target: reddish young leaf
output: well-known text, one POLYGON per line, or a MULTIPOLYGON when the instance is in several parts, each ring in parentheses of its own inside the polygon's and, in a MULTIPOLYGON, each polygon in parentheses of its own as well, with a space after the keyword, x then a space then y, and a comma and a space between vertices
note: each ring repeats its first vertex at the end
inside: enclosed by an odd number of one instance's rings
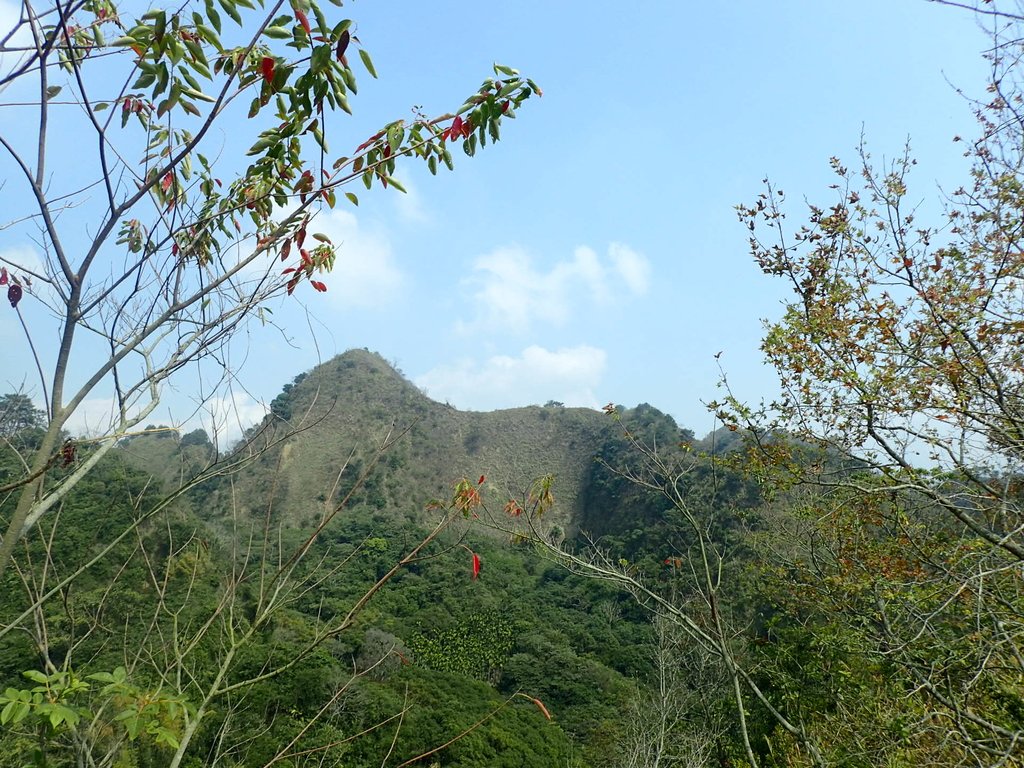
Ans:
POLYGON ((169 189, 173 181, 173 172, 167 172, 161 181, 161 187, 162 191, 166 193, 169 189))
POLYGON ((319 292, 327 292, 327 287, 325 283, 318 281, 311 280, 310 283, 315 290, 319 292))
POLYGON ((7 296, 12 308, 16 308, 23 295, 22 288, 16 284, 11 284, 8 288, 7 296))
POLYGON ((265 81, 269 83, 273 80, 275 62, 273 58, 268 56, 262 57, 261 64, 262 74, 265 81))
POLYGON ((358 146, 356 149, 357 152, 362 151, 381 138, 386 131, 380 131, 372 136, 367 140, 358 146))
POLYGON ((478 485, 483 485, 486 480, 486 479, 485 475, 481 475, 478 481, 478 485))
POLYGON ((311 27, 308 19, 305 13, 301 9, 295 8, 294 10, 296 18, 300 23, 303 27, 308 36, 311 32, 311 27))
POLYGON ((344 30, 339 38, 335 51, 336 57, 339 62, 343 62, 345 52, 350 42, 350 34, 348 30, 344 30))
POLYGON ((473 580, 477 579, 481 570, 481 561, 478 555, 474 552, 472 555, 472 578, 473 580))
POLYGON ((7 285, 9 279, 7 269, 4 267, 0 267, 0 285, 7 285))

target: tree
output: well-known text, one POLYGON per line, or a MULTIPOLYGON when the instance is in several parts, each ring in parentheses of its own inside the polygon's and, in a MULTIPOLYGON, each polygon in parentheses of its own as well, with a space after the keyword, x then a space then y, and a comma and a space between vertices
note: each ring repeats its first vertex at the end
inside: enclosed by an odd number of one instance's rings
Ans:
POLYGON ((25 332, 24 356, 33 358, 46 411, 46 432, 37 450, 26 458, 25 481, 0 543, 0 575, 8 564, 17 541, 132 428, 156 408, 164 382, 200 360, 216 364, 235 332, 271 297, 304 289, 327 290, 319 276, 333 267, 336 245, 313 230, 316 211, 357 197, 341 188, 353 182, 402 189, 394 175, 399 158, 420 158, 435 174, 439 166, 452 167, 452 146, 460 142, 467 155, 500 137, 500 124, 539 88, 502 65, 454 112, 393 121, 340 157, 329 153, 327 136, 357 88, 353 57, 374 77, 373 61, 354 33, 351 19, 330 18, 316 0, 222 1, 133 10, 105 0, 73 0, 39 5, 23 1, 16 26, 0 40, 0 92, 8 126, 34 126, 31 130, 6 129, 0 140, 9 168, 5 228, 32 235, 41 246, 42 264, 16 263, 5 255, 0 280, 25 332), (88 396, 112 394, 112 416, 89 440, 65 449, 75 468, 58 479, 45 472, 61 449, 62 430, 88 396), (233 145, 247 147, 244 158, 221 153, 211 128, 247 113, 250 120, 234 127, 233 145), (53 349, 40 347, 48 337, 59 340, 53 349), (76 135, 71 147, 60 138, 76 135))
POLYGON ((731 398, 716 405, 722 417, 751 436, 758 469, 778 487, 799 484, 814 491, 789 510, 788 546, 776 548, 776 562, 801 589, 794 617, 842 629, 848 651, 863 669, 872 665, 920 716, 889 719, 918 761, 934 764, 994 764, 1018 759, 1024 731, 1024 697, 1021 693, 1024 598, 1019 575, 1024 562, 1024 464, 1024 308, 1020 299, 1024 270, 1024 124, 1021 120, 1021 17, 987 2, 978 8, 993 30, 992 77, 985 100, 975 104, 981 135, 964 150, 973 163, 969 181, 944 200, 945 216, 934 226, 920 221, 909 187, 914 162, 909 151, 879 170, 863 147, 855 172, 833 157, 836 195, 828 204, 809 204, 805 223, 795 229, 786 223, 785 196, 770 184, 753 204, 739 207, 755 260, 766 274, 785 280, 794 293, 782 319, 770 324, 762 347, 781 384, 782 397, 762 409, 749 408, 731 398), (792 546, 793 532, 800 531, 801 546, 792 546))
POLYGON ((625 422, 617 407, 609 405, 604 411, 622 425, 624 442, 631 449, 613 465, 605 461, 606 469, 649 499, 630 498, 623 487, 615 488, 611 496, 631 506, 660 504, 672 527, 659 538, 663 551, 654 557, 648 550, 639 563, 606 551, 595 541, 568 542, 543 518, 555 502, 551 476, 537 481, 524 498, 509 500, 503 515, 489 514, 489 522, 533 543, 571 572, 613 584, 628 592, 651 616, 662 634, 653 691, 638 701, 647 728, 631 727, 622 757, 627 763, 670 764, 673 758, 698 763, 707 759, 708 739, 724 730, 709 713, 721 702, 731 709, 733 742, 719 746, 731 756, 757 768, 766 749, 759 740, 765 720, 799 745, 816 767, 828 764, 815 738, 759 674, 758 663, 749 653, 754 625, 742 571, 747 548, 742 541, 750 534, 739 524, 738 495, 717 472, 712 443, 710 457, 692 450, 691 434, 655 416, 649 405, 635 410, 638 426, 625 422), (684 698, 679 689, 699 685, 707 698, 704 726, 683 722, 678 708, 684 698), (685 641, 689 654, 672 653, 685 641))
POLYGON ((0 437, 9 438, 26 429, 39 428, 44 425, 44 414, 34 406, 30 398, 22 393, 8 393, 0 397, 0 437))
MULTIPOLYGON (((0 284, 24 332, 24 347, 3 352, 31 362, 44 411, 40 438, 29 445, 8 441, 19 456, 4 459, 0 554, 0 643, 23 651, 31 686, 4 690, 0 714, 5 734, 24 731, 41 764, 51 757, 94 766, 135 759, 152 749, 150 762, 176 765, 195 756, 200 742, 215 762, 233 740, 249 740, 247 696, 268 696, 266 684, 326 654, 325 648, 350 627, 370 598, 423 551, 461 510, 447 509, 432 530, 397 556, 343 611, 308 624, 296 619, 295 605, 338 569, 324 566, 318 538, 368 478, 392 439, 383 437, 344 494, 326 488, 324 512, 306 534, 280 531, 268 503, 261 520, 230 507, 229 530, 214 533, 179 504, 203 482, 236 473, 261 453, 277 451, 286 435, 267 427, 251 434, 263 444, 228 455, 200 451, 203 434, 183 438, 198 466, 169 489, 118 466, 113 450, 147 421, 170 377, 201 364, 219 371, 206 395, 233 376, 223 361, 235 331, 262 314, 267 300, 302 290, 324 292, 337 247, 314 227, 317 211, 359 201, 345 185, 402 189, 395 175, 398 163, 417 157, 432 171, 452 167, 455 144, 468 155, 500 136, 500 127, 538 87, 502 65, 456 111, 389 122, 368 138, 355 138, 345 156, 330 154, 327 140, 357 89, 354 61, 375 78, 374 65, 348 18, 332 18, 317 2, 229 0, 137 9, 100 0, 22 4, 17 24, 0 39, 0 106, 8 116, 0 141, 7 166, 3 228, 39 243, 39 262, 6 251, 0 259, 0 284), (66 426, 87 399, 110 394, 114 403, 111 418, 87 435, 67 436, 66 426), (212 129, 230 124, 233 136, 226 152, 212 129), (96 669, 105 653, 116 647, 122 663, 96 669), (122 622, 120 635, 105 623, 112 610, 122 622), (216 553, 218 534, 235 540, 216 553)), ((282 719, 279 761, 290 759, 300 740, 337 750, 354 734, 317 733, 342 685, 314 710, 282 719)), ((10 399, 19 423, 32 417, 31 400, 10 399)), ((178 438, 177 431, 153 427, 155 434, 178 438)))

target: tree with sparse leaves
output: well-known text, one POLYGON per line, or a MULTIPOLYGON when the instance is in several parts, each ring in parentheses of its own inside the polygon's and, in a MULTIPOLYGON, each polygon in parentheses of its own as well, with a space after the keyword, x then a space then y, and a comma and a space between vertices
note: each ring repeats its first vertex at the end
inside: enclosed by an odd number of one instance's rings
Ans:
POLYGON ((314 229, 317 211, 359 201, 348 185, 402 189, 394 174, 399 161, 421 159, 432 172, 453 166, 452 150, 459 144, 467 155, 500 136, 500 128, 539 87, 503 65, 454 111, 389 122, 367 139, 334 139, 351 147, 343 154, 331 153, 326 136, 340 134, 358 84, 354 59, 375 78, 373 62, 355 33, 354 22, 312 0, 209 0, 170 7, 121 5, 105 0, 74 0, 37 5, 24 0, 16 25, 0 38, 0 107, 8 118, 0 138, 6 182, 3 228, 41 244, 38 262, 9 252, 0 257, 0 281, 26 340, 21 348, 4 350, 5 357, 27 359, 38 373, 37 392, 46 409, 46 430, 38 449, 25 457, 24 481, 13 513, 3 521, 0 575, 9 563, 16 543, 127 433, 157 407, 164 383, 177 372, 202 360, 217 365, 235 332, 273 297, 309 287, 319 292, 328 290, 322 276, 333 267, 337 246, 314 229), (63 428, 89 397, 112 395, 112 415, 85 444, 61 447, 63 428), (46 472, 62 449, 71 470, 57 478, 46 472), (231 121, 232 142, 226 149, 211 129, 231 121))
MULTIPOLYGON (((202 366, 206 398, 230 381, 229 348, 234 334, 252 319, 266 320, 266 302, 301 291, 323 292, 339 246, 315 229, 317 212, 359 202, 349 186, 403 190, 395 175, 401 162, 420 160, 433 172, 452 167, 456 149, 469 156, 500 137, 501 127, 539 87, 504 65, 451 111, 388 122, 370 136, 344 137, 344 118, 358 87, 356 69, 377 77, 352 19, 313 0, 209 0, 162 7, 94 0, 22 1, 14 28, 0 31, 0 149, 5 201, 0 230, 38 244, 38 253, 8 250, 0 255, 0 283, 8 302, 4 321, 22 329, 23 343, 3 349, 3 358, 25 361, 42 415, 24 394, 0 402, 4 431, 39 424, 31 444, 7 440, 0 498, 0 649, 21 648, 29 685, 6 688, 0 696, 0 723, 9 752, 84 765, 145 761, 173 765, 220 761, 249 741, 247 695, 265 695, 270 682, 301 669, 351 626, 368 600, 461 513, 453 512, 401 556, 341 614, 308 624, 284 646, 269 637, 308 592, 339 571, 313 558, 320 536, 367 478, 393 438, 385 437, 341 502, 326 505, 318 525, 297 537, 280 535, 275 518, 251 519, 228 504, 235 543, 217 554, 214 533, 177 506, 205 480, 237 472, 259 452, 216 455, 169 489, 121 465, 111 450, 144 425, 174 374, 202 366), (68 436, 67 424, 91 400, 111 397, 110 419, 90 424, 90 434, 68 436), (101 651, 123 642, 116 665, 96 668, 101 651), (113 610, 121 617, 120 634, 105 623, 113 610), (332 154, 327 138, 349 150, 332 154)), ((281 722, 282 741, 273 762, 303 759, 303 743, 317 743, 313 754, 340 754, 352 734, 330 733, 325 714, 347 684, 322 708, 281 722)), ((279 449, 282 436, 267 431, 261 451, 279 449)))
MULTIPOLYGON (((750 436, 755 470, 773 488, 783 488, 770 568, 780 584, 779 605, 786 605, 777 638, 796 633, 817 647, 801 674, 813 668, 839 693, 807 717, 806 729, 826 754, 857 754, 869 765, 896 758, 912 764, 953 765, 1019 764, 1024 733, 1024 585, 1024 302, 1024 124, 1019 117, 1024 95, 1019 65, 1024 18, 1017 7, 982 2, 978 19, 994 32, 988 94, 975 105, 981 134, 975 141, 956 140, 973 163, 969 180, 946 199, 938 223, 925 222, 911 187, 914 162, 909 152, 879 168, 864 148, 854 169, 834 157, 835 194, 827 203, 807 205, 801 226, 788 224, 785 194, 769 184, 755 202, 739 208, 757 264, 765 273, 784 281, 793 293, 782 318, 769 324, 762 348, 779 377, 782 397, 760 409, 727 398, 715 405, 721 417, 750 436)), ((797 647, 778 641, 780 655, 797 647)))

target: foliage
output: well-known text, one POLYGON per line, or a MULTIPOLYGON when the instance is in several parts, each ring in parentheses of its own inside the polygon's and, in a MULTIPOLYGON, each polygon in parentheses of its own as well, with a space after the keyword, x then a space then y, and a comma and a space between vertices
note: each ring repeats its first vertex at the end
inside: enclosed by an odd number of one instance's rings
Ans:
MULTIPOLYGON (((832 758, 877 763, 897 758, 918 764, 994 764, 1017 759, 1024 732, 1024 700, 1019 687, 1024 601, 1019 575, 1024 558, 1020 489, 1024 408, 1021 301, 1024 134, 1016 111, 1020 102, 1020 18, 992 7, 996 22, 989 96, 976 104, 981 138, 965 147, 973 165, 969 181, 946 200, 944 216, 936 225, 924 223, 910 191, 913 162, 909 151, 879 170, 864 147, 855 171, 833 157, 835 199, 826 204, 808 204, 805 224, 787 225, 785 195, 770 184, 753 204, 738 207, 757 263, 766 274, 784 279, 794 294, 781 320, 770 323, 762 347, 779 377, 783 396, 763 409, 748 408, 731 397, 714 406, 729 424, 747 429, 753 473, 782 490, 770 544, 780 611, 767 643, 780 662, 792 653, 816 679, 809 688, 824 699, 798 696, 807 732, 832 758), (855 727, 837 740, 835 722, 849 719, 855 727)), ((780 663, 774 680, 787 697, 798 680, 790 663, 780 663)))

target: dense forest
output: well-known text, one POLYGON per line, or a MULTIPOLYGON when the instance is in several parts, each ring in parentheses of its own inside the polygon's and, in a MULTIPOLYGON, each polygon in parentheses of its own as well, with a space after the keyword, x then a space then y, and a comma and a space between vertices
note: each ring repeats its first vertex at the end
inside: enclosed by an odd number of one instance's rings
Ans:
MULTIPOLYGON (((560 480, 551 483, 552 502, 541 522, 567 547, 584 552, 591 536, 609 551, 621 549, 632 570, 668 590, 676 579, 664 558, 686 544, 666 541, 672 514, 651 495, 627 490, 611 463, 630 447, 615 423, 599 412, 550 405, 508 413, 462 413, 430 401, 374 354, 354 350, 298 378, 275 401, 271 413, 234 452, 218 455, 202 430, 186 434, 156 424, 127 439, 76 486, 54 518, 27 540, 19 567, 6 574, 5 626, 0 655, 7 720, 3 753, 10 765, 22 765, 28 754, 49 765, 89 758, 114 765, 156 765, 168 761, 215 684, 221 689, 193 737, 183 764, 311 764, 315 760, 354 766, 399 765, 455 739, 422 765, 621 765, 643 743, 656 658, 689 654, 678 639, 652 623, 653 615, 617 585, 573 573, 536 542, 528 528, 513 531, 503 507, 534 480, 514 459, 532 452, 537 463, 566 471, 565 497, 587 516, 562 507, 560 480), (400 434, 382 446, 364 441, 367 434, 387 433, 391 413, 400 434), (391 578, 357 614, 352 609, 390 573, 391 578), (429 545, 391 575, 392 568, 423 540, 429 545), (423 472, 441 480, 425 496, 423 472), (305 464, 310 451, 322 458, 316 467, 305 464), (59 597, 33 606, 50 589, 59 597), (579 442, 575 455, 565 455, 564 446, 579 442)), ((680 745, 718 704, 680 679, 672 739, 680 745)), ((5 397, 5 431, 17 445, 37 439, 39 413, 17 396, 5 397)), ((693 439, 669 417, 646 405, 627 412, 639 430, 679 443, 693 439)), ((727 492, 749 507, 757 492, 735 478, 727 492)), ((707 742, 724 760, 734 749, 725 736, 707 742)), ((2 479, 17 475, 13 451, 6 453, 2 479)))

